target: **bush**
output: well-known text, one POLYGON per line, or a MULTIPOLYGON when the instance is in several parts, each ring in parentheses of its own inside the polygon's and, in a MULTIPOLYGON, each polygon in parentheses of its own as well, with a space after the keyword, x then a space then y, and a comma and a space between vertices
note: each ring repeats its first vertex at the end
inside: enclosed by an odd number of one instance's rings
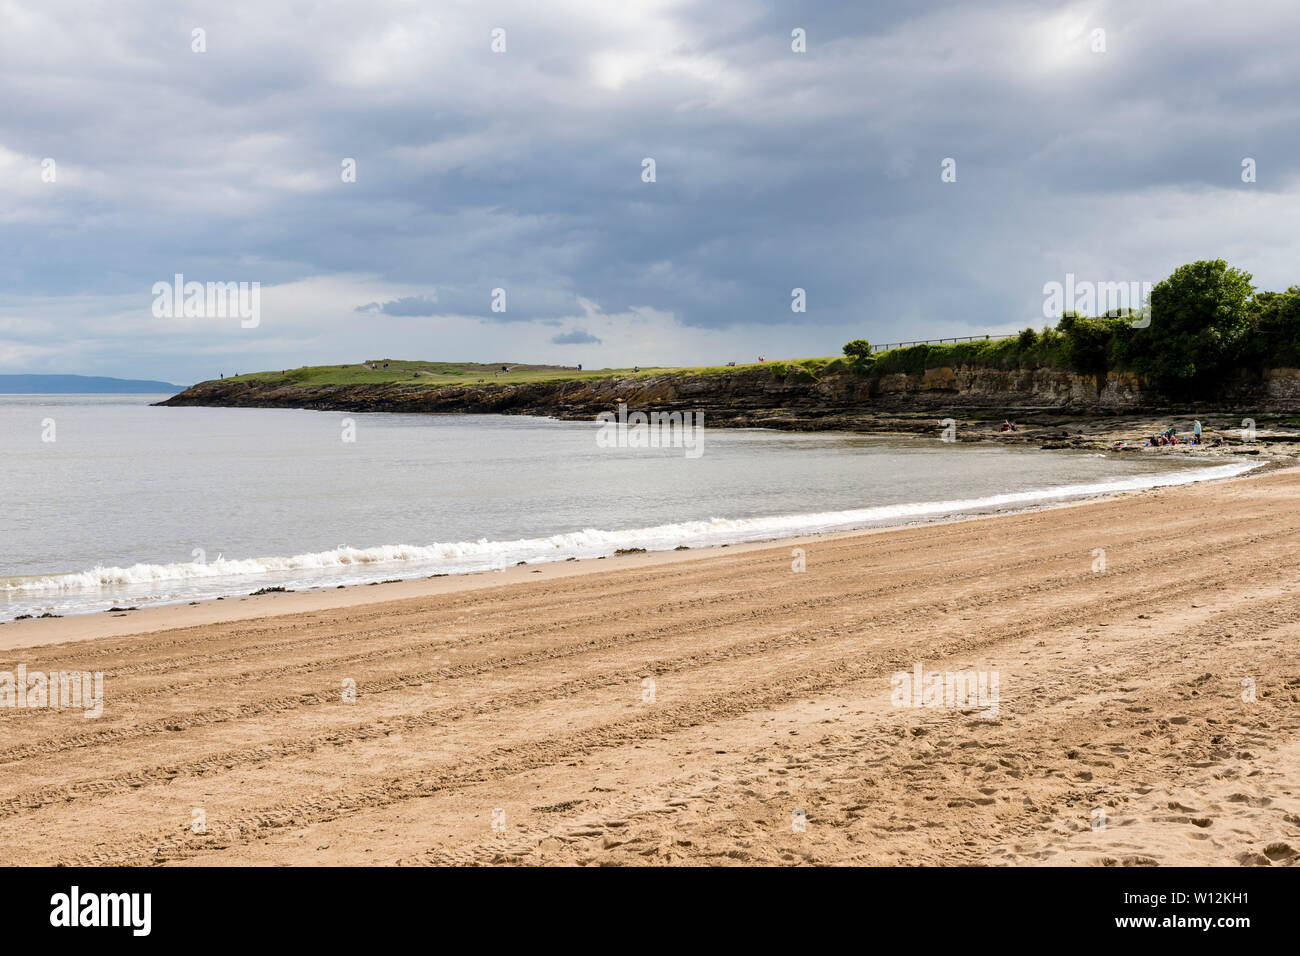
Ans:
POLYGON ((850 341, 843 346, 843 352, 850 361, 857 362, 862 360, 871 358, 873 354, 871 345, 868 340, 861 338, 850 341))
POLYGON ((1065 313, 1057 327, 1064 338, 1064 357, 1069 368, 1079 374, 1090 375, 1104 375, 1111 367, 1113 342, 1120 329, 1129 327, 1126 320, 1114 318, 1082 318, 1073 313, 1065 313))

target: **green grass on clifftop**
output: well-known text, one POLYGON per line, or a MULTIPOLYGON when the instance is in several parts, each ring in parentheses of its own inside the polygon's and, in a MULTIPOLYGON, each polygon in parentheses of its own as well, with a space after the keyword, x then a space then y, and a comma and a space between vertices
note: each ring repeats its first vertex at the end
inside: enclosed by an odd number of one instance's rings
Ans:
POLYGON ((631 368, 578 370, 574 367, 509 363, 434 362, 381 359, 343 365, 308 366, 292 369, 266 371, 226 377, 226 381, 254 381, 305 387, 337 385, 393 384, 436 385, 516 384, 592 380, 606 378, 645 378, 670 374, 720 374, 753 368, 768 368, 776 378, 815 376, 832 364, 843 365, 840 359, 828 357, 706 367, 640 367, 635 373, 631 368))

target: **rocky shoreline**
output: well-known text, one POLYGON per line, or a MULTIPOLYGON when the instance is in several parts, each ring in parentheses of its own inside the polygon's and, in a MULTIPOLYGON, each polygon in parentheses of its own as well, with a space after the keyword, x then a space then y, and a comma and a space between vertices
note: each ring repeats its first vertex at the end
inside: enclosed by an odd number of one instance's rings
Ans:
POLYGON ((1290 419, 1300 420, 1300 372, 1281 369, 1265 378, 1244 379, 1211 401, 1174 405, 1149 392, 1134 378, 1114 374, 1101 381, 1061 370, 931 369, 923 375, 895 375, 878 378, 848 374, 817 377, 793 365, 782 378, 765 368, 745 368, 729 372, 648 374, 522 384, 384 384, 307 386, 291 381, 232 379, 203 382, 157 404, 170 406, 263 407, 359 412, 518 414, 588 421, 625 403, 631 410, 702 413, 709 427, 764 428, 794 431, 837 431, 938 437, 950 418, 958 441, 995 441, 1046 448, 1204 456, 1245 455, 1279 458, 1300 457, 1300 431, 1290 419), (1173 424, 1184 435, 1196 417, 1202 421, 1207 445, 1146 448, 1143 441, 1173 424), (1004 418, 1017 422, 1017 431, 1000 431, 1004 418), (1253 441, 1247 427, 1254 421, 1253 441))

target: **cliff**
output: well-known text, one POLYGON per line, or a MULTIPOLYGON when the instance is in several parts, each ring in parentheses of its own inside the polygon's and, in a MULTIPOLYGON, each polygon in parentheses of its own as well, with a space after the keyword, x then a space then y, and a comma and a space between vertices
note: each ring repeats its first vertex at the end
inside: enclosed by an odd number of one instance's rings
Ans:
MULTIPOLYGON (((845 371, 819 376, 800 366, 774 366, 506 384, 422 384, 418 382, 318 385, 262 379, 227 379, 200 383, 159 404, 167 406, 285 407, 343 411, 506 413, 589 420, 625 401, 631 408, 704 412, 710 424, 808 430, 853 428, 876 431, 892 418, 943 413, 986 415, 1008 413, 1052 412, 1073 415, 1111 415, 1169 410, 1171 405, 1130 373, 1113 373, 1101 379, 1055 368, 1005 370, 978 366, 938 367, 919 374, 864 376, 845 371)), ((1241 374, 1218 394, 1182 407, 1241 413, 1300 410, 1300 370, 1278 369, 1255 375, 1241 374)))

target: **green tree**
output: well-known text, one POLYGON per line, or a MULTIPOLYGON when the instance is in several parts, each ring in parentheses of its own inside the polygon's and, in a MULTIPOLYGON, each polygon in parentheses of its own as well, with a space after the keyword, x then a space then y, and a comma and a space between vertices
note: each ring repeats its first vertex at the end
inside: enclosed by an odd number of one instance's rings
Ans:
POLYGON ((1155 285, 1151 293, 1151 325, 1133 336, 1129 349, 1141 371, 1159 387, 1174 393, 1185 393, 1199 385, 1209 384, 1241 357, 1241 350, 1252 328, 1250 303, 1254 289, 1251 274, 1228 266, 1224 260, 1203 260, 1178 267, 1170 276, 1155 285))
POLYGON ((1271 367, 1292 366, 1300 362, 1300 286, 1293 285, 1284 292, 1258 292, 1251 302, 1252 325, 1250 339, 1245 351, 1252 364, 1271 367))
POLYGON ((873 356, 872 348, 867 339, 855 339, 843 345, 843 352, 852 365, 861 367, 871 363, 873 356))

